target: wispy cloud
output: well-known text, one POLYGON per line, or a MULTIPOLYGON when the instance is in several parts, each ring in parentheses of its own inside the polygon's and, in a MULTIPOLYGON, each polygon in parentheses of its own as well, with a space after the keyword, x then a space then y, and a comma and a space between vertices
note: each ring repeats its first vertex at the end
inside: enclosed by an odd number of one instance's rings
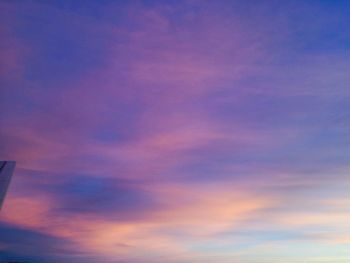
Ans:
POLYGON ((349 259, 347 231, 349 218, 348 203, 349 124, 347 120, 349 107, 348 72, 349 65, 347 3, 341 2, 333 4, 323 1, 317 3, 221 1, 139 1, 126 3, 90 1, 85 3, 73 1, 2 2, 1 50, 0 135, 0 158, 15 159, 18 164, 9 195, 1 215, 0 259, 46 262, 175 262, 237 262, 241 263, 286 262, 345 262, 349 259), (18 244, 13 240, 23 236, 18 244))

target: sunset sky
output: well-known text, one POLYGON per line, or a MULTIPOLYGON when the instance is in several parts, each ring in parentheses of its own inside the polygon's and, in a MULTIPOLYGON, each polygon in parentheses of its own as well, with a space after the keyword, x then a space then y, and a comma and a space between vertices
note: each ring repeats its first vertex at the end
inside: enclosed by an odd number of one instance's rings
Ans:
POLYGON ((0 262, 21 261, 32 263, 327 263, 350 263, 350 1, 332 0, 239 0, 235 1, 195 0, 144 1, 80 0, 0 0, 0 160, 16 160, 17 166, 0 217, 0 262))

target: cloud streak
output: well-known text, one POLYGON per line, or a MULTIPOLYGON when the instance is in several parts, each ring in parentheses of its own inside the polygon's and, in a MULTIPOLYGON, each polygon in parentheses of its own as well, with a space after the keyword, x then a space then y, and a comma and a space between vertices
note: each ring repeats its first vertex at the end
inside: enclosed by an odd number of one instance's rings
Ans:
POLYGON ((348 104, 349 33, 345 2, 331 3, 322 0, 316 3, 221 1, 142 1, 128 2, 31 1, 2 3, 1 49, 0 134, 0 159, 15 159, 19 165, 1 216, 0 257, 2 261, 140 263, 233 262, 241 263, 288 262, 346 262, 350 260, 348 233, 349 139, 348 104))

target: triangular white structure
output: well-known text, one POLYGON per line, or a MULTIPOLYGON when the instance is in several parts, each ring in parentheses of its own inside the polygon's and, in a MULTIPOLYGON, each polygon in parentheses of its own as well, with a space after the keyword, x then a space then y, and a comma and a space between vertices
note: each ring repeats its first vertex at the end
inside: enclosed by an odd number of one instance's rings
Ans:
POLYGON ((0 211, 3 204, 6 194, 8 187, 10 183, 11 179, 15 166, 16 162, 14 161, 0 161, 0 211))

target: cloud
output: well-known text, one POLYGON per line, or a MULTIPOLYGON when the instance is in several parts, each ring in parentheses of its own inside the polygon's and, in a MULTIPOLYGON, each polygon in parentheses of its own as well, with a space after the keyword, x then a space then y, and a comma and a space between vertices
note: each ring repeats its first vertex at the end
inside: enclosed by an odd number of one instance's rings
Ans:
POLYGON ((1 253, 0 260, 12 261, 39 262, 60 262, 60 260, 69 260, 66 262, 83 262, 84 260, 88 260, 88 253, 79 250, 79 248, 71 241, 67 239, 59 238, 28 229, 16 227, 2 223, 0 226, 1 232, 0 243, 5 245, 0 249, 1 253), (73 257, 76 260, 71 261, 73 257))
POLYGON ((329 12, 327 4, 289 3, 207 2, 197 1, 116 3, 107 1, 96 3, 30 1, 1 4, 11 16, 5 16, 1 34, 4 39, 2 79, 5 85, 1 92, 0 158, 17 160, 18 166, 1 218, 1 246, 8 260, 15 256, 31 261, 60 262, 67 261, 116 262, 210 262, 278 262, 321 261, 314 251, 321 251, 327 262, 344 260, 336 256, 348 243, 344 230, 348 221, 347 200, 349 151, 348 147, 348 52, 346 46, 348 27, 343 2, 329 12), (22 243, 15 244, 14 238, 24 236, 22 243))

